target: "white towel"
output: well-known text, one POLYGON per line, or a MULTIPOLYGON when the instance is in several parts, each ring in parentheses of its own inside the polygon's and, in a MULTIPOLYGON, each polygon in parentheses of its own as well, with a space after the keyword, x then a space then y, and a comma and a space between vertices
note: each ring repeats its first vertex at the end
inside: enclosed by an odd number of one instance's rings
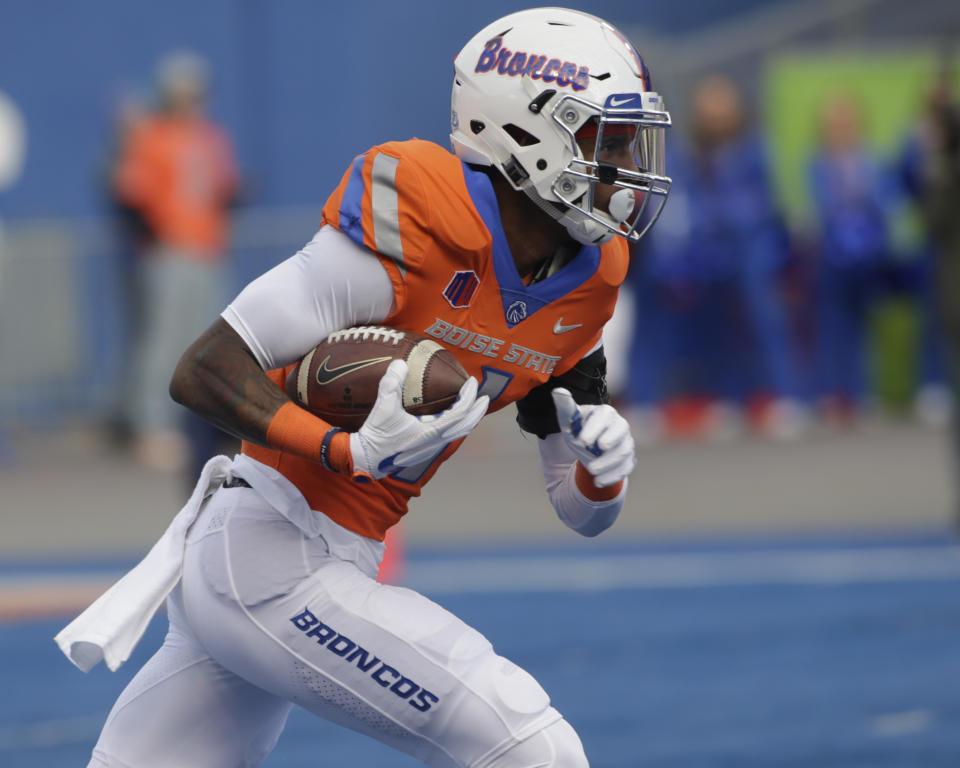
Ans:
POLYGON ((186 536, 198 513, 204 499, 217 490, 226 479, 231 461, 227 456, 216 456, 208 461, 190 498, 143 560, 112 586, 54 638, 63 653, 82 671, 87 672, 102 659, 110 670, 115 671, 128 659, 157 610, 181 578, 186 536))

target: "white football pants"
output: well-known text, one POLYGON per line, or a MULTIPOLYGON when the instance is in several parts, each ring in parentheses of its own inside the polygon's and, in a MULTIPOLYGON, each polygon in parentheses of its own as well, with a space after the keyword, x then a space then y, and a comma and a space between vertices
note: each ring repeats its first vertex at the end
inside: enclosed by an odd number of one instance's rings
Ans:
MULTIPOLYGON (((495 654, 489 642, 478 632, 424 596, 410 590, 376 583, 368 563, 365 571, 343 556, 343 538, 356 536, 324 519, 330 537, 303 531, 250 487, 222 488, 207 501, 188 538, 182 581, 168 599, 169 631, 161 648, 140 670, 115 703, 94 750, 91 766, 118 768, 230 768, 259 765, 275 746, 293 704, 371 737, 434 766, 484 768, 584 768, 588 765, 577 735, 550 704, 547 694, 528 673, 495 654), (327 544, 333 533, 339 538, 337 546, 327 544)), ((356 537, 359 549, 368 540, 356 537)))

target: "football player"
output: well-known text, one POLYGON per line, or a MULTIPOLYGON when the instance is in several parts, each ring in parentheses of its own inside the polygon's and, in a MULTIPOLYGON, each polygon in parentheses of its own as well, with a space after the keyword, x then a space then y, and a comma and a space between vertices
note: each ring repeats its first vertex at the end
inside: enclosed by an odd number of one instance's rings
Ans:
POLYGON ((471 39, 455 59, 451 120, 452 153, 416 139, 379 145, 355 158, 323 209, 322 228, 301 251, 248 285, 183 356, 170 384, 173 398, 245 441, 220 488, 213 486, 187 536, 181 578, 168 597, 169 635, 114 705, 93 753, 92 766, 257 766, 273 748, 294 703, 435 766, 580 768, 588 764, 578 737, 533 677, 496 654, 484 636, 419 593, 374 581, 385 533, 485 413, 516 402, 519 426, 538 436, 547 493, 563 524, 590 537, 610 527, 620 511, 635 458, 628 424, 607 402, 602 334, 628 266, 628 247, 652 224, 670 186, 662 166, 664 131, 671 121, 638 52, 615 28, 598 18, 568 9, 523 10, 493 22, 471 39), (391 362, 367 420, 355 434, 340 431, 288 400, 282 385, 289 367, 334 330, 380 324, 427 334, 454 352, 471 375, 455 404, 440 416, 418 418, 404 412, 400 396, 407 363, 391 362))

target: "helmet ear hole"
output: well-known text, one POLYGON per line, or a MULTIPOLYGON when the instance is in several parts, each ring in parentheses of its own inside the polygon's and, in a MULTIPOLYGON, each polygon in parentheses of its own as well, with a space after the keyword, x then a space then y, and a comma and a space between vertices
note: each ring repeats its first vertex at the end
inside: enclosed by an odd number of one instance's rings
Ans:
POLYGON ((470 128, 473 134, 476 135, 480 133, 485 129, 485 125, 482 121, 476 120, 470 120, 470 128))
POLYGON ((504 131, 521 147, 530 146, 541 143, 538 138, 522 128, 512 123, 509 123, 502 126, 504 131))

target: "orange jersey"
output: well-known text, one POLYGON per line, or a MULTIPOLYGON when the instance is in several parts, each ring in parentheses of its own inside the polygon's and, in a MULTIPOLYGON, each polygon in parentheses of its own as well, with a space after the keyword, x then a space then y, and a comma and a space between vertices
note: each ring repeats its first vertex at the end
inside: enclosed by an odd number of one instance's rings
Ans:
MULTIPOLYGON (((418 140, 382 144, 357 158, 323 208, 323 224, 336 228, 377 254, 392 280, 396 308, 383 324, 429 335, 454 353, 468 372, 480 381, 480 393, 489 395, 491 413, 524 397, 531 389, 570 369, 599 342, 604 323, 610 318, 628 265, 628 245, 619 237, 600 247, 583 247, 575 258, 554 274, 527 287, 518 274, 505 237, 492 184, 484 173, 475 171, 438 145, 418 140)), ((318 464, 297 456, 244 442, 244 453, 281 471, 302 491, 311 508, 322 512, 346 528, 379 541, 407 510, 407 504, 460 444, 452 444, 434 458, 375 482, 363 483, 323 470, 318 464)), ((281 387, 290 368, 268 373, 281 387)))
POLYGON ((133 131, 115 174, 115 184, 118 195, 124 202, 140 211, 160 243, 189 249, 218 259, 225 248, 227 231, 227 207, 237 188, 237 174, 229 141, 224 133, 210 122, 200 119, 178 119, 162 116, 147 120, 133 131))

